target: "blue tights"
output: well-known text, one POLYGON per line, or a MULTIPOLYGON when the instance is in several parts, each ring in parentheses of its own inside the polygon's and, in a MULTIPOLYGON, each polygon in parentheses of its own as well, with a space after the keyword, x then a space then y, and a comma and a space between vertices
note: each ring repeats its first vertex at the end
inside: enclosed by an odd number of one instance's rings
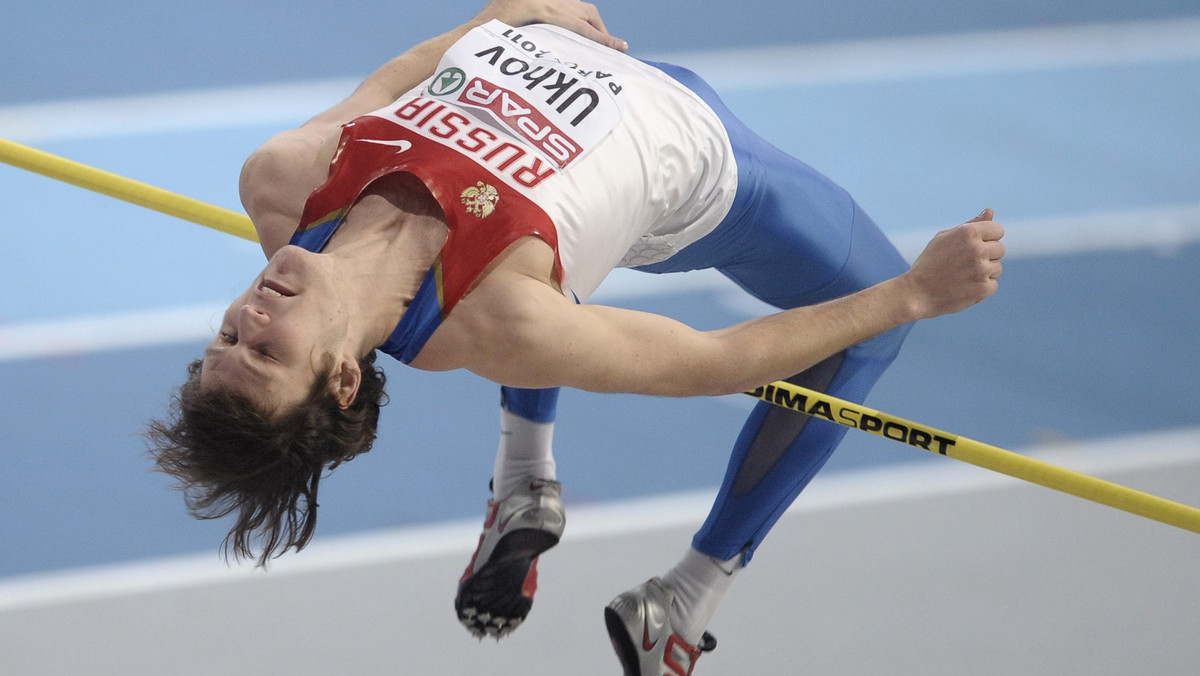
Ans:
MULTIPOLYGON (((739 186, 730 212, 714 231, 667 260, 637 269, 653 274, 715 268, 758 299, 782 309, 814 304, 855 292, 905 272, 907 264, 874 223, 842 188, 801 162, 769 144, 738 121, 709 86, 693 73, 673 65, 652 63, 702 97, 719 116, 728 131, 738 166, 739 186)), ((709 516, 692 541, 695 549, 723 561, 741 555, 747 563, 761 540, 832 454, 848 428, 760 402, 753 410, 736 441, 720 491, 709 516)), ((910 327, 905 325, 852 347, 789 379, 797 384, 860 403, 896 356, 910 327)), ((534 421, 553 421, 557 390, 519 390, 504 387, 504 401, 508 409, 534 421)))

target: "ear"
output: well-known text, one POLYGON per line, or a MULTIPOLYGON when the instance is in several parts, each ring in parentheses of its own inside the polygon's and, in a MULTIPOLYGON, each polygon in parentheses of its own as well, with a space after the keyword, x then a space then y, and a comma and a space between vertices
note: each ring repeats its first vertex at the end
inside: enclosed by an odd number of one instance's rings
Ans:
POLYGON ((361 381, 362 374, 357 360, 350 355, 342 355, 337 365, 333 380, 334 395, 340 407, 344 409, 354 404, 361 381))

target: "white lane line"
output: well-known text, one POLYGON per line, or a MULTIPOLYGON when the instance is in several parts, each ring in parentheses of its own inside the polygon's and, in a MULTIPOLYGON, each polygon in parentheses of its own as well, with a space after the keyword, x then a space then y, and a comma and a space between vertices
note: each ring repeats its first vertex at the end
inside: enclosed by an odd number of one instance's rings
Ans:
POLYGON ((309 117, 341 100, 353 90, 358 82, 348 80, 327 80, 265 86, 241 87, 29 104, 0 107, 0 137, 27 144, 128 135, 142 135, 174 131, 183 132, 243 128, 266 125, 283 129, 301 124, 309 117))
POLYGON ((11 325, 0 325, 0 362, 39 358, 65 357, 111 350, 147 347, 211 339, 220 317, 228 306, 227 302, 154 309, 143 311, 35 322, 11 325))
MULTIPOLYGON (((129 595, 208 586, 241 581, 455 555, 469 556, 478 538, 479 522, 471 519, 317 540, 308 550, 273 561, 268 576, 249 565, 226 565, 213 553, 0 579, 0 612, 129 595)), ((930 462, 826 474, 809 487, 788 513, 810 513, 853 508, 886 506, 893 503, 986 491, 1032 488, 1029 484, 963 464, 930 462)), ((1050 446, 1030 451, 1027 455, 1096 476, 1140 470, 1166 470, 1200 463, 1200 428, 1193 427, 1094 441, 1050 446)), ((666 529, 698 527, 705 517, 716 491, 712 489, 601 504, 570 506, 570 524, 563 543, 623 536, 666 529)))
POLYGON ((1040 27, 1010 30, 831 43, 826 45, 767 47, 663 55, 667 59, 701 73, 719 92, 740 89, 875 82, 1122 65, 1195 61, 1200 59, 1200 17, 1170 20, 1040 27))
MULTIPOLYGON (((819 44, 639 55, 683 65, 703 75, 718 91, 863 82, 1150 63, 1200 61, 1200 17, 1167 20, 1060 26, 819 44)), ((28 104, 0 107, 0 137, 25 143, 171 131, 241 128, 257 125, 292 126, 343 99, 358 83, 353 78, 261 86, 177 92, 137 96, 28 104)))
MULTIPOLYGON (((1005 227, 1005 241, 1008 258, 1057 256, 1108 251, 1155 251, 1164 255, 1171 255, 1183 247, 1200 241, 1200 203, 1131 210, 1082 213, 1013 221, 1001 220, 1005 227)), ((892 240, 909 261, 914 260, 937 229, 915 229, 888 234, 892 240)))

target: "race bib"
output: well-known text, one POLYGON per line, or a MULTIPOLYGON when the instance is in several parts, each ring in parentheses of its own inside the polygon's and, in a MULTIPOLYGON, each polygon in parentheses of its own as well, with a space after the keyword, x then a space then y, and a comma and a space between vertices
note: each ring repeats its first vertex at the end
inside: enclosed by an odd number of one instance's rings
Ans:
POLYGON ((619 123, 621 116, 619 97, 622 88, 615 74, 562 59, 538 43, 539 36, 493 21, 469 32, 446 52, 424 94, 473 111, 496 127, 522 140, 561 171, 592 149, 619 123))

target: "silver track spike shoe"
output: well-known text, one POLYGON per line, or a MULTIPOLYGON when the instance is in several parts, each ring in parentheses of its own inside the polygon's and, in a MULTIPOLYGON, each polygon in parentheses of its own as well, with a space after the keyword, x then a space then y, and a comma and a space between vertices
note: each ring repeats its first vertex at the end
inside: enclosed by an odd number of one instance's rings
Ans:
POLYGON ((561 499, 561 484, 555 481, 531 478, 517 491, 502 501, 489 500, 484 528, 477 549, 460 580, 455 601, 455 608, 460 622, 477 638, 492 637, 498 640, 517 628, 527 618, 537 586, 537 562, 538 556, 558 543, 565 527, 565 512, 561 499))
POLYGON ((658 578, 653 578, 645 583, 615 598, 605 610, 605 620, 611 641, 624 670, 625 676, 690 676, 700 655, 715 649, 716 639, 706 631, 697 646, 690 645, 674 632, 669 617, 675 591, 658 578))

